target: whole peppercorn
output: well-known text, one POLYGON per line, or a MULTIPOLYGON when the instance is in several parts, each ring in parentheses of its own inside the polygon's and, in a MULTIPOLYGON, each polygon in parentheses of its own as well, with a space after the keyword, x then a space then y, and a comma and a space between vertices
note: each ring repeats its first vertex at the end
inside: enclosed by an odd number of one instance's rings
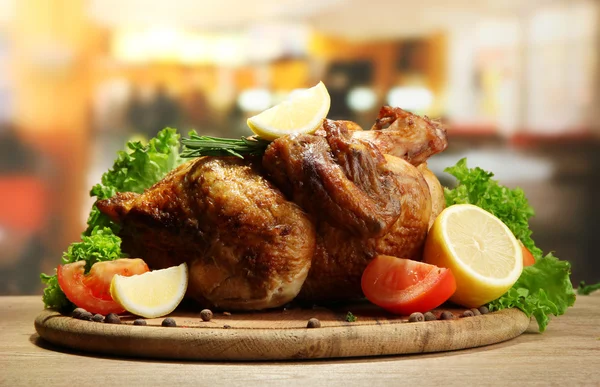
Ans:
POLYGON ((485 314, 489 313, 489 310, 487 306, 482 306, 478 308, 478 309, 481 314, 485 314))
POLYGON ((424 314, 424 320, 427 321, 432 321, 437 320, 435 314, 429 311, 424 314))
POLYGON ((107 315, 104 320, 105 323, 114 324, 121 324, 121 321, 118 315, 114 313, 111 313, 107 315))
POLYGON ((104 320, 104 316, 100 314, 94 314, 92 318, 92 321, 97 322, 103 322, 104 320))
POLYGON ((228 329, 232 328, 231 325, 225 324, 223 327, 223 328, 228 329))
POLYGON ((450 320, 454 318, 454 315, 449 311, 443 311, 441 314, 440 319, 443 320, 450 320))
POLYGON ((470 317, 474 316, 474 314, 471 310, 467 310, 462 313, 462 317, 470 317))
POLYGON ((209 309, 203 309, 200 314, 202 320, 205 321, 209 321, 211 320, 213 316, 213 312, 209 309))
POLYGON ((176 327, 176 321, 172 318, 168 317, 163 320, 161 325, 164 327, 176 327))
POLYGON ((93 317, 93 316, 90 312, 86 311, 80 313, 78 318, 82 320, 91 321, 93 317))
POLYGON ((315 318, 311 318, 308 320, 307 327, 308 328, 319 328, 321 327, 321 323, 319 319, 315 318))
POLYGON ((477 308, 473 308, 469 310, 473 313, 474 316, 480 316, 481 314, 481 313, 477 308))
POLYGON ((72 317, 78 319, 80 319, 82 314, 85 312, 87 312, 85 309, 81 308, 75 308, 72 313, 72 317))
POLYGON ((408 321, 411 322, 420 322, 424 321, 424 316, 423 314, 419 312, 415 312, 410 315, 408 321))
POLYGON ((143 326, 147 325, 147 323, 145 319, 136 319, 135 321, 134 319, 133 325, 136 325, 143 326))

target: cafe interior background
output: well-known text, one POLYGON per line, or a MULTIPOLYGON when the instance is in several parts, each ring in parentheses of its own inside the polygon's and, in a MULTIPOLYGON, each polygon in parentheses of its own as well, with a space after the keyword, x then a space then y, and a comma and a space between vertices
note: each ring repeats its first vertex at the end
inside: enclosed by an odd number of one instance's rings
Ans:
POLYGON ((41 294, 40 272, 52 272, 69 243, 78 240, 93 202, 88 193, 130 138, 144 141, 168 125, 186 135, 191 128, 202 134, 226 137, 250 135, 245 120, 297 91, 323 80, 333 98, 329 117, 353 120, 368 129, 384 103, 443 120, 448 129, 450 148, 430 160, 430 166, 445 186, 455 183, 443 170, 465 156, 469 165, 491 170, 503 185, 523 188, 537 215, 530 221, 534 239, 542 249, 572 262, 572 283, 600 281, 600 268, 596 241, 600 212, 600 2, 588 0, 506 0, 411 1, 363 0, 199 1, 129 0, 0 0, 0 294, 41 294))

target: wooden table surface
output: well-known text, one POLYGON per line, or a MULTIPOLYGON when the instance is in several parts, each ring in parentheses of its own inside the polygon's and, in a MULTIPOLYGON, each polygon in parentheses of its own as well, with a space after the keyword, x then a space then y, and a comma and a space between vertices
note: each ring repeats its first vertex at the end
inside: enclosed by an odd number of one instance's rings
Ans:
POLYGON ((569 309, 566 315, 553 319, 544 334, 537 333, 537 326, 533 320, 527 332, 513 340, 481 348, 433 354, 319 361, 234 363, 160 361, 94 356, 53 347, 39 338, 32 323, 42 309, 41 297, 34 296, 14 297, 0 297, 0 386, 104 386, 123 385, 146 386, 180 386, 289 385, 316 386, 320 385, 361 386, 402 385, 406 383, 417 386, 434 385, 545 385, 600 386, 600 292, 589 296, 579 296, 575 306, 569 309))

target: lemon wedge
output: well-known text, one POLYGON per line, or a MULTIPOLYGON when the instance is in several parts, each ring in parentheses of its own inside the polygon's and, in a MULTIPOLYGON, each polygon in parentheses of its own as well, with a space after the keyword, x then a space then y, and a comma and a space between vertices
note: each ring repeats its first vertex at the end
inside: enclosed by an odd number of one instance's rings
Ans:
POLYGON ((326 118, 330 108, 330 96, 324 84, 320 81, 317 85, 311 88, 295 93, 285 101, 255 116, 251 117, 247 120, 247 124, 254 133, 264 139, 269 140, 273 140, 279 137, 290 134, 307 134, 314 133, 320 126, 324 118, 326 118))
POLYGON ((455 277, 457 286, 456 291, 449 300, 465 307, 478 307, 499 297, 512 287, 519 277, 523 268, 522 250, 518 241, 508 227, 495 216, 479 207, 468 204, 461 204, 448 207, 438 215, 426 239, 423 257, 424 262, 441 267, 450 268, 455 277))
POLYGON ((154 318, 164 316, 174 311, 181 301, 186 293, 188 281, 188 272, 186 263, 165 269, 157 270, 127 277, 119 275, 115 275, 111 281, 110 292, 113 299, 129 312, 136 315, 148 318, 154 318))

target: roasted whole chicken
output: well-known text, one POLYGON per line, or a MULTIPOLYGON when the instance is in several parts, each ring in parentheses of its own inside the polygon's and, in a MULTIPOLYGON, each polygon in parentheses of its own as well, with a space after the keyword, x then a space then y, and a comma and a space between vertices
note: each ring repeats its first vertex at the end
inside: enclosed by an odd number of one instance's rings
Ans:
POLYGON ((99 209, 121 225, 122 249, 131 256, 142 257, 153 270, 188 262, 189 282, 187 296, 208 307, 233 310, 257 310, 281 306, 295 299, 316 303, 362 297, 360 282, 362 272, 373 257, 382 254, 418 260, 429 228, 444 206, 443 190, 435 175, 426 167, 428 157, 444 150, 447 146, 446 133, 441 124, 397 108, 383 107, 371 130, 363 130, 353 122, 325 120, 316 134, 290 135, 278 138, 269 145, 262 157, 201 157, 183 164, 142 194, 122 193, 97 203, 99 209))

